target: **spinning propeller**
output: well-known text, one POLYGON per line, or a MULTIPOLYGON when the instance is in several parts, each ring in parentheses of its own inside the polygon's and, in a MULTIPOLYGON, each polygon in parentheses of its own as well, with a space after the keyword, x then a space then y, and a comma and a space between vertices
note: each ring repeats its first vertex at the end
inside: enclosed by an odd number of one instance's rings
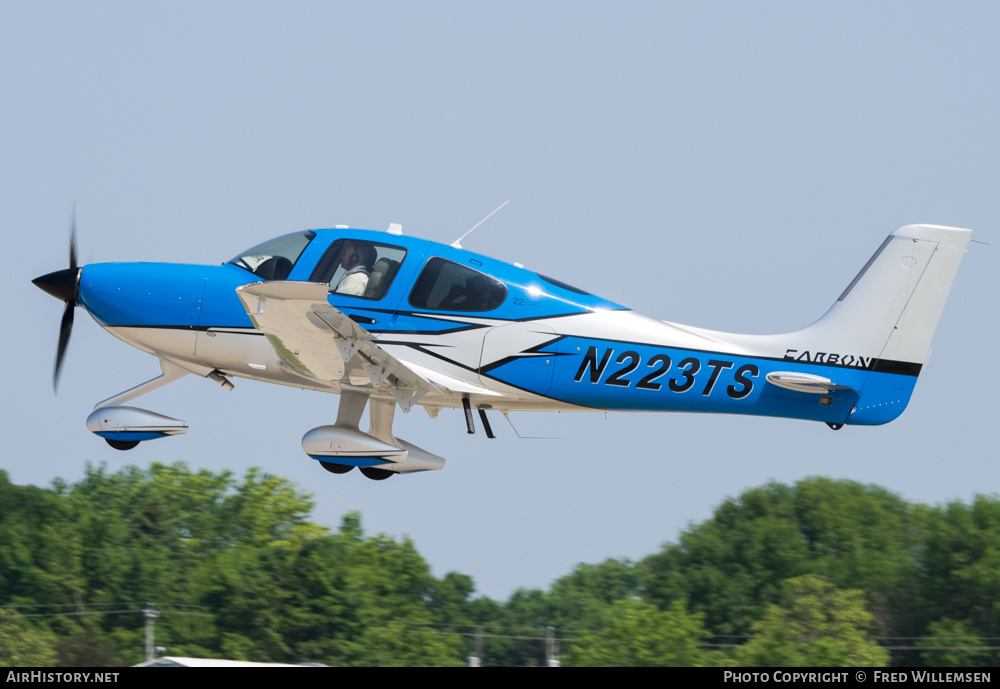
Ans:
POLYGON ((81 269, 77 265, 75 245, 75 238, 76 234, 74 214, 71 230, 69 250, 69 268, 53 272, 37 278, 31 282, 47 293, 66 303, 61 322, 58 348, 54 367, 53 386, 56 390, 64 356, 66 351, 72 328, 74 317, 74 308, 77 304, 78 291, 81 269))

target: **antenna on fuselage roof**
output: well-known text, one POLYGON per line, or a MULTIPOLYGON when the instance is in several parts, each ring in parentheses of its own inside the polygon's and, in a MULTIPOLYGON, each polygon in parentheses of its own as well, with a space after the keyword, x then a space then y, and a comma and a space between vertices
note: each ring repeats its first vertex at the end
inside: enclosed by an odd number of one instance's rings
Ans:
POLYGON ((473 231, 506 205, 510 202, 507 200, 468 231, 459 238, 452 242, 451 246, 458 249, 462 249, 460 242, 473 231))

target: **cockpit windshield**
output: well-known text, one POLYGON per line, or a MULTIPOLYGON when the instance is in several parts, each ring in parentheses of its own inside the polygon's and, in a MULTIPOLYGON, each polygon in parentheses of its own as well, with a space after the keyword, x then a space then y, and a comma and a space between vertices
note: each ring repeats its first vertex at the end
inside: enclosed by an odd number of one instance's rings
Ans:
POLYGON ((228 262, 248 271, 265 280, 282 280, 287 279, 297 261, 306 247, 317 234, 312 231, 307 231, 289 234, 267 241, 239 254, 228 262))

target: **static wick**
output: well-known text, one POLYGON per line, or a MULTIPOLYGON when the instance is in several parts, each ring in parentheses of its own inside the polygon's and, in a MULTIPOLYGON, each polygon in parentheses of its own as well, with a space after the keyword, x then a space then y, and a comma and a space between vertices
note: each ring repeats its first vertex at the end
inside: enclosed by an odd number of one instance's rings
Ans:
POLYGON ((451 246, 458 249, 462 249, 460 242, 473 231, 506 205, 510 202, 507 200, 468 231, 452 243, 451 246))

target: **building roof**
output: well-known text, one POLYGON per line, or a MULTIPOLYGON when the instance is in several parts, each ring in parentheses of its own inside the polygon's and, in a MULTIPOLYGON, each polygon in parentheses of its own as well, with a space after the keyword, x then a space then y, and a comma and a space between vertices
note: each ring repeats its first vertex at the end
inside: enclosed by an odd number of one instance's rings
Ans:
POLYGON ((300 665, 277 663, 265 663, 235 660, 185 657, 169 657, 165 656, 144 662, 133 667, 260 667, 304 667, 300 665))

